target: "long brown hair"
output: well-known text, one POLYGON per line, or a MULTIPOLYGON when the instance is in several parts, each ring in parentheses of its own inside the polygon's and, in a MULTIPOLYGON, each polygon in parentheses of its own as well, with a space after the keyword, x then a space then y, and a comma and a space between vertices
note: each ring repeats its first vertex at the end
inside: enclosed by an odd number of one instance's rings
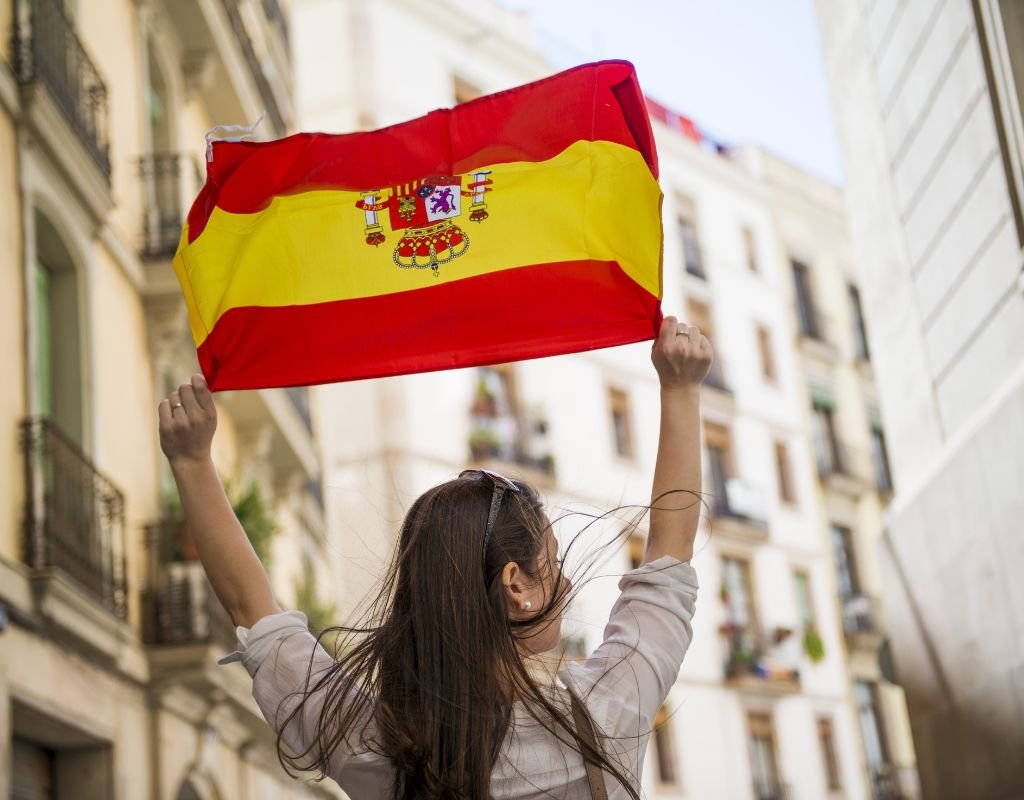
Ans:
POLYGON ((520 493, 506 492, 485 554, 482 543, 493 489, 491 480, 478 473, 437 485, 416 499, 405 517, 391 565, 360 626, 339 626, 326 630, 344 635, 335 657, 337 665, 310 685, 281 728, 289 726, 314 692, 324 692, 323 705, 309 749, 292 757, 284 753, 278 736, 279 757, 287 770, 312 770, 326 777, 332 753, 340 746, 384 755, 393 763, 396 776, 392 795, 395 800, 473 800, 490 797, 491 774, 511 725, 514 702, 522 701, 527 713, 561 742, 597 763, 636 800, 635 778, 602 752, 595 752, 577 733, 568 708, 532 672, 517 642, 556 623, 568 598, 565 591, 554 591, 538 614, 526 624, 512 620, 501 576, 504 565, 513 561, 532 578, 563 589, 558 566, 541 557, 550 525, 535 489, 516 480, 520 493))

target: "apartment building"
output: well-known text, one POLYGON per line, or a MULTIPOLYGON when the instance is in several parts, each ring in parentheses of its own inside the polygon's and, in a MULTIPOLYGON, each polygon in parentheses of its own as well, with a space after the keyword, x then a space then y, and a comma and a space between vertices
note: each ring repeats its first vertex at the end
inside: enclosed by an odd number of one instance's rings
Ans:
MULTIPOLYGON (((3 0, 0 4, 0 283, 0 345, 5 373, 0 400, 0 797, 107 800, 338 796, 338 791, 294 782, 277 766, 274 739, 250 696, 248 677, 239 666, 217 667, 216 660, 235 646, 232 628, 210 592, 180 517, 156 435, 156 401, 196 369, 184 306, 170 263, 188 206, 204 179, 204 132, 216 123, 255 119, 265 109, 267 131, 283 136, 294 123, 287 14, 272 0, 145 1, 3 0)), ((306 390, 221 395, 216 460, 249 532, 266 552, 281 597, 304 597, 313 611, 327 605, 314 587, 326 536, 319 490, 320 468, 306 390)))

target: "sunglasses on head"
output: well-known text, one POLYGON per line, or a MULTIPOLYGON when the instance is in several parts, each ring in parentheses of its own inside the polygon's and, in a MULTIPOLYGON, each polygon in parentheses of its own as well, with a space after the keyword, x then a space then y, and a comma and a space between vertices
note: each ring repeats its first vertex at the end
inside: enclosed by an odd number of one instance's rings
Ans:
POLYGON ((504 495, 507 491, 519 494, 520 489, 513 481, 493 471, 485 469, 469 469, 459 473, 459 478, 480 474, 490 479, 493 485, 493 489, 488 517, 484 533, 483 544, 483 558, 486 559, 487 546, 495 525, 504 495))

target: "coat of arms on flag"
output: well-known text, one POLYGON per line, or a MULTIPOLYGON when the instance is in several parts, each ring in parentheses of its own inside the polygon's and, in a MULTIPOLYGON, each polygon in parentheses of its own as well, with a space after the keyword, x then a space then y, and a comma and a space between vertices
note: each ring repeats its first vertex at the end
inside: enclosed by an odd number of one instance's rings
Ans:
POLYGON ((484 196, 492 183, 490 170, 481 170, 471 174, 467 188, 462 190, 462 176, 435 176, 387 190, 366 192, 355 205, 365 213, 365 242, 378 247, 387 240, 377 213, 388 209, 392 231, 405 231, 395 246, 392 257, 395 264, 403 268, 431 268, 435 277, 439 275, 439 266, 464 254, 471 244, 468 234, 451 220, 461 215, 462 197, 471 198, 469 218, 471 222, 481 222, 489 216, 484 196))

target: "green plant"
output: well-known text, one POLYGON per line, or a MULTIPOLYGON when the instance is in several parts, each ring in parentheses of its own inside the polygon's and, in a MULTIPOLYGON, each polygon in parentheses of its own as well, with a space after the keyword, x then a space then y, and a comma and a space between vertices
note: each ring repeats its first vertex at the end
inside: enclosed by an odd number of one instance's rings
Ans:
POLYGON ((825 657, 825 653, 823 641, 816 629, 812 627, 808 627, 804 632, 803 641, 803 649, 808 658, 814 663, 818 663, 825 657))
POLYGON ((278 531, 277 523, 270 514, 258 484, 253 480, 240 493, 235 494, 231 502, 234 512, 261 562, 267 563, 269 559, 271 541, 278 531))
POLYGON ((469 444, 471 452, 474 458, 480 458, 497 455, 500 448, 500 441, 496 433, 489 428, 481 427, 472 431, 469 438, 469 444))
POLYGON ((318 592, 315 572, 311 563, 307 560, 303 565, 303 573, 295 586, 295 602, 297 607, 306 614, 309 630, 317 636, 336 622, 337 610, 334 603, 322 601, 318 592))

